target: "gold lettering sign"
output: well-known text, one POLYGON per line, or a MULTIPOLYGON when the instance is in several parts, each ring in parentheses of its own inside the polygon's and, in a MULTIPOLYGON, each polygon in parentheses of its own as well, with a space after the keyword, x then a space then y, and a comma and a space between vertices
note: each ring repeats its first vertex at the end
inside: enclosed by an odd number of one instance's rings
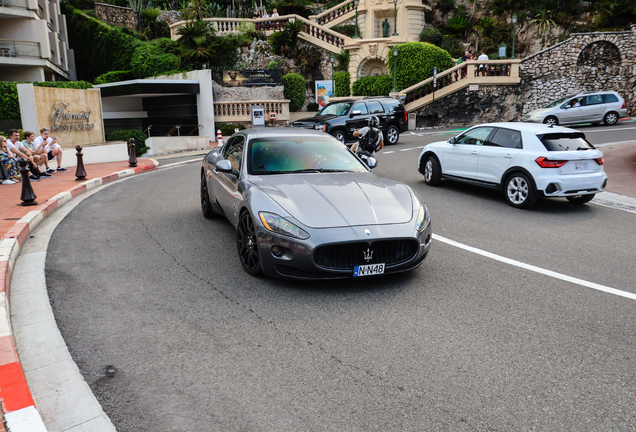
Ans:
POLYGON ((51 115, 51 120, 52 124, 50 128, 51 132, 60 131, 67 131, 71 132, 76 131, 90 130, 94 128, 95 124, 88 124, 92 111, 93 110, 86 111, 82 111, 78 113, 70 113, 65 111, 70 104, 58 101, 54 105, 54 111, 51 115), (73 121, 76 120, 85 121, 85 123, 79 123, 61 124, 66 121, 73 121))

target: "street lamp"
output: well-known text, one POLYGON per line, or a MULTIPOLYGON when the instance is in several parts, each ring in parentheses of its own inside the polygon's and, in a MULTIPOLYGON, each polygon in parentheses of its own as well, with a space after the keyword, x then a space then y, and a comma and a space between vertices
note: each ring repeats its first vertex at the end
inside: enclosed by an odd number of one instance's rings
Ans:
POLYGON ((332 93, 335 97, 336 93, 335 90, 334 73, 334 69, 335 57, 333 53, 331 53, 330 56, 331 69, 332 87, 332 93))
POLYGON ((398 48, 396 46, 393 50, 394 60, 394 68, 393 72, 394 76, 393 83, 393 88, 392 92, 397 92, 396 85, 397 65, 398 48))
POLYGON ((397 11, 396 13, 397 0, 393 0, 394 4, 394 34, 393 32, 392 36, 398 36, 397 29, 397 11))
POLYGON ((514 59, 515 57, 515 26, 517 22, 517 18, 516 14, 513 14, 512 19, 513 26, 512 43, 512 54, 511 59, 514 59))
POLYGON ((355 33, 353 37, 353 39, 360 39, 360 37, 358 34, 358 10, 359 0, 354 0, 355 10, 356 8, 355 21, 355 33))

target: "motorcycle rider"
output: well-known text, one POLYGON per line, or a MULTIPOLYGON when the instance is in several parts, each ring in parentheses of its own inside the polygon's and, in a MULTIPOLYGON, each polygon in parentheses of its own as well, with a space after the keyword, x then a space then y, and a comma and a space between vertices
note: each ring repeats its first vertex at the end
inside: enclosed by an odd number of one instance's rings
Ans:
POLYGON ((384 145, 382 132, 379 128, 379 120, 377 116, 372 116, 367 119, 368 126, 353 132, 353 137, 360 137, 360 144, 356 143, 351 146, 351 150, 356 151, 356 145, 358 145, 359 153, 368 156, 374 156, 375 152, 381 150, 384 145))

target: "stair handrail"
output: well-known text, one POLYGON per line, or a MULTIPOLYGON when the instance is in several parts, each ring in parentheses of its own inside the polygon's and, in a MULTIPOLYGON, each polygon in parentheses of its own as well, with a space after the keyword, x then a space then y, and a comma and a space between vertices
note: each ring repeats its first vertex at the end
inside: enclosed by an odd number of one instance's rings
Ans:
POLYGON ((355 11, 354 0, 344 0, 344 1, 316 15, 309 16, 309 19, 314 21, 321 25, 323 25, 335 19, 345 15, 351 11, 355 11), (342 7, 347 9, 341 14, 333 14, 340 10, 342 7), (333 18, 326 20, 323 20, 329 16, 333 16, 333 18))

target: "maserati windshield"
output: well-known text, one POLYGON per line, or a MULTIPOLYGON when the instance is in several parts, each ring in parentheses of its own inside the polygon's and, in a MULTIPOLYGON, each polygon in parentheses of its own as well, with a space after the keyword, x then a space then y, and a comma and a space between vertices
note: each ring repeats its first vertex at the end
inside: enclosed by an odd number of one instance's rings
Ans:
POLYGON ((257 138, 250 141, 250 153, 248 170, 250 174, 258 175, 271 174, 310 173, 345 172, 367 172, 366 168, 351 152, 348 148, 330 137, 313 137, 281 138, 257 138))

